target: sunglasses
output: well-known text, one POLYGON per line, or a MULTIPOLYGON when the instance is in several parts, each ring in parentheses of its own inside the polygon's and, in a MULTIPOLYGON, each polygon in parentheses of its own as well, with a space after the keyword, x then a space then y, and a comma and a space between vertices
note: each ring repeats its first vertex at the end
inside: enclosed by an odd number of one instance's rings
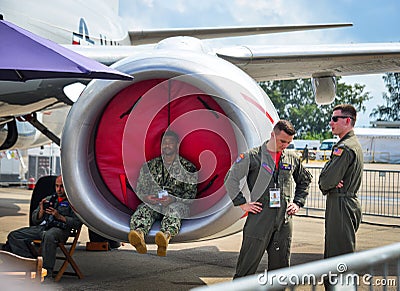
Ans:
POLYGON ((349 116, 332 116, 331 119, 333 122, 337 122, 339 118, 345 118, 343 119, 348 118, 353 119, 353 117, 349 116))

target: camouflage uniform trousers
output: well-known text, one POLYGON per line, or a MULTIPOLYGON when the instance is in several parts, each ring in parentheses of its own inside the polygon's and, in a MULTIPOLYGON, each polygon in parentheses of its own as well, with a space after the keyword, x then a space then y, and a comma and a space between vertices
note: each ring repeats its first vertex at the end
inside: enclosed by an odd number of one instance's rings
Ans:
POLYGON ((165 207, 157 205, 148 205, 144 203, 140 204, 134 213, 131 217, 130 222, 130 230, 139 229, 144 233, 145 237, 149 232, 155 220, 161 220, 161 226, 160 230, 163 232, 169 231, 172 237, 179 233, 181 225, 181 218, 188 216, 189 212, 189 207, 179 202, 175 202, 165 207))

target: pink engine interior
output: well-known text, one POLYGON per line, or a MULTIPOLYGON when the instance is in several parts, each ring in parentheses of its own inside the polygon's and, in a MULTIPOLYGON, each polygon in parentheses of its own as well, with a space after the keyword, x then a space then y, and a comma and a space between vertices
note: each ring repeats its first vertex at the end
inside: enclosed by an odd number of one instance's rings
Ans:
POLYGON ((179 154, 191 162, 197 167, 199 180, 197 198, 207 198, 207 203, 199 208, 209 207, 220 199, 225 193, 223 184, 225 175, 237 156, 237 146, 234 132, 231 123, 222 109, 215 100, 194 86, 178 80, 153 79, 136 83, 120 91, 109 103, 106 107, 99 123, 95 140, 95 156, 97 165, 104 182, 115 197, 133 211, 141 202, 127 184, 135 189, 140 168, 143 163, 160 155, 160 143, 163 132, 168 128, 178 133, 181 139, 179 147, 179 154))

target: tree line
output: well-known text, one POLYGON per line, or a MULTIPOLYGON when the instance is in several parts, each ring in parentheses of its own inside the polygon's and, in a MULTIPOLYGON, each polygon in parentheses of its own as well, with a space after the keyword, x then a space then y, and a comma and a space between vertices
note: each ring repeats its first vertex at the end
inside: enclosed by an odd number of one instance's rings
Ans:
MULTIPOLYGON (((276 108, 280 118, 290 120, 297 129, 297 139, 318 139, 320 140, 332 137, 330 130, 329 123, 333 107, 338 104, 345 103, 352 104, 358 112, 365 112, 366 108, 365 102, 372 98, 369 92, 364 92, 365 86, 357 83, 352 86, 341 81, 341 78, 337 78, 337 95, 333 103, 328 105, 317 105, 314 99, 312 87, 310 79, 304 79, 260 82, 260 85, 270 98, 276 108)), ((393 121, 400 120, 400 73, 386 73, 383 78, 388 92, 383 92, 383 97, 387 104, 377 106, 369 115, 377 120, 393 121)))

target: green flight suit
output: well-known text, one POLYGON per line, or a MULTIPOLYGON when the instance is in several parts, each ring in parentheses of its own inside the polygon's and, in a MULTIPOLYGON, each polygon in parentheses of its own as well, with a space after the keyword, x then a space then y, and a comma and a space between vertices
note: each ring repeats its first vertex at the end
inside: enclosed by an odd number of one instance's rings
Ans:
POLYGON ((268 254, 268 269, 275 269, 289 266, 292 231, 292 220, 286 213, 287 204, 292 201, 301 207, 304 206, 312 176, 303 166, 299 158, 293 152, 282 152, 279 164, 277 168, 273 159, 267 150, 266 141, 263 145, 241 154, 232 166, 225 178, 225 187, 235 206, 246 204, 246 199, 241 191, 241 181, 245 176, 250 191, 251 201, 257 201, 262 203, 262 211, 257 214, 249 213, 243 231, 243 240, 234 278, 254 274, 265 252, 268 254), (280 201, 281 205, 278 209, 269 207, 270 197, 269 189, 280 187, 280 201), (296 185, 293 190, 293 179, 296 185))
POLYGON ((324 257, 326 258, 348 253, 354 252, 356 241, 355 234, 361 221, 361 207, 357 195, 359 189, 362 181, 363 167, 363 152, 358 140, 353 131, 350 131, 333 147, 330 159, 325 165, 321 172, 319 179, 319 187, 323 194, 327 196, 326 202, 325 223, 325 244, 324 257), (336 188, 336 187, 343 179, 343 188, 336 188))
POLYGON ((43 266, 48 272, 48 274, 52 273, 56 261, 57 243, 66 241, 72 228, 76 228, 81 227, 82 223, 73 210, 67 199, 58 202, 58 196, 55 194, 46 197, 46 200, 53 202, 52 207, 58 211, 66 219, 65 223, 55 219, 53 215, 45 214, 38 220, 38 216, 40 209, 40 205, 32 212, 32 218, 33 226, 21 228, 10 232, 8 236, 8 240, 12 252, 20 256, 31 258, 33 257, 28 246, 30 242, 36 239, 42 239, 42 244, 41 242, 43 261, 43 266))

